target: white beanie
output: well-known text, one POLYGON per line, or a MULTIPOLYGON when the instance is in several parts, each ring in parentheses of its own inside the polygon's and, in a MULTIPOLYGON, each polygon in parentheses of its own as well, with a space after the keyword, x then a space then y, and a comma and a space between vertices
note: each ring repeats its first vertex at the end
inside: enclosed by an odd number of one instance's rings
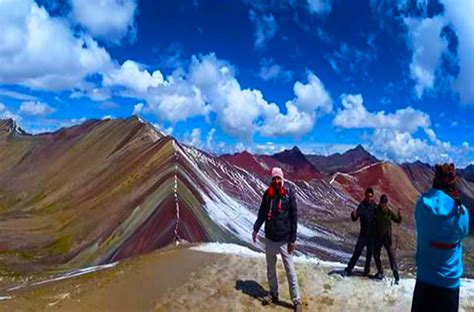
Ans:
POLYGON ((272 177, 272 179, 275 177, 280 177, 283 181, 284 179, 284 177, 282 169, 278 167, 274 167, 274 169, 273 167, 271 173, 272 177))

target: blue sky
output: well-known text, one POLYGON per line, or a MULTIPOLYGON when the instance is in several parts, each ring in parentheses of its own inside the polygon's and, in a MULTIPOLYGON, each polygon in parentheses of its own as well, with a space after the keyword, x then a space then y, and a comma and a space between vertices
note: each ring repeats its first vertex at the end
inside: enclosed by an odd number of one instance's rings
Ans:
POLYGON ((437 0, 359 1, 325 0, 229 1, 191 0, 187 1, 83 0, 53 1, 18 0, 14 2, 0 2, 0 71, 0 117, 16 119, 19 125, 33 133, 51 131, 92 118, 120 118, 138 114, 161 130, 197 147, 217 153, 234 152, 246 149, 258 153, 271 153, 297 145, 305 152, 328 154, 362 144, 378 157, 399 162, 419 160, 430 162, 455 161, 460 167, 474 162, 474 60, 474 25, 469 13, 474 10, 472 1, 437 0))

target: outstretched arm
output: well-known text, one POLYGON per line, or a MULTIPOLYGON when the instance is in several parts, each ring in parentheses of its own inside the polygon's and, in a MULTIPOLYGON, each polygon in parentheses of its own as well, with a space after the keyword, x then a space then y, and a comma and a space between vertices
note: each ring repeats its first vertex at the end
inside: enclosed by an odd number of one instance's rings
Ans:
POLYGON ((359 215, 360 205, 359 205, 356 210, 352 211, 351 214, 351 218, 353 222, 357 221, 359 217, 359 215))
POLYGON ((399 209, 396 215, 391 209, 390 211, 390 216, 392 221, 399 224, 402 222, 402 218, 400 210, 399 209))

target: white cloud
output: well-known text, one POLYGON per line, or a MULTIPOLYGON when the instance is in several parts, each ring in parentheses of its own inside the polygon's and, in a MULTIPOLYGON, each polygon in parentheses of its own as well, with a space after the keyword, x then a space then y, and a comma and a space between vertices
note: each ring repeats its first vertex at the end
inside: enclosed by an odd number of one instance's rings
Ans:
POLYGON ((167 121, 174 124, 180 121, 183 121, 189 118, 202 115, 206 116, 209 111, 209 107, 202 98, 200 89, 194 86, 187 81, 180 77, 175 78, 171 77, 166 83, 155 88, 150 88, 150 89, 147 95, 147 106, 142 110, 146 113, 152 112, 162 121, 167 121))
POLYGON ((0 89, 0 97, 6 97, 18 100, 27 101, 33 101, 38 100, 38 98, 34 96, 27 94, 10 90, 6 89, 0 89))
POLYGON ((143 95, 149 87, 156 87, 163 83, 163 76, 159 70, 157 70, 150 74, 146 69, 141 69, 139 64, 131 60, 127 60, 119 67, 104 73, 103 80, 103 86, 121 86, 133 91, 139 95, 143 95))
POLYGON ((309 71, 307 77, 308 83, 304 84, 299 81, 296 82, 293 89, 296 97, 293 100, 286 103, 287 114, 285 115, 272 109, 268 110, 265 120, 261 128, 260 133, 265 136, 292 136, 299 137, 311 131, 319 115, 326 114, 332 111, 333 104, 329 93, 325 88, 323 84, 318 77, 309 71))
POLYGON ((55 108, 51 107, 46 103, 38 101, 35 102, 31 101, 26 101, 22 103, 21 102, 20 111, 20 112, 28 115, 41 116, 48 115, 54 112, 55 112, 55 108))
POLYGON ((424 130, 426 131, 425 132, 428 137, 432 142, 436 142, 437 140, 437 136, 436 134, 432 129, 428 128, 424 130))
POLYGON ((4 104, 0 102, 0 119, 12 119, 16 121, 20 121, 21 120, 21 116, 18 115, 11 112, 4 104))
POLYGON ((308 72, 307 78, 308 82, 306 85, 298 81, 295 84, 293 89, 297 99, 294 100, 294 105, 303 111, 307 112, 311 112, 316 110, 320 110, 321 112, 328 113, 332 111, 333 104, 329 93, 324 86, 320 79, 312 72, 308 72))
POLYGON ((185 135, 185 142, 190 145, 194 147, 199 148, 201 147, 201 131, 199 128, 195 128, 191 131, 190 135, 189 133, 185 135))
POLYGON ((67 19, 59 17, 53 17, 44 9, 31 0, 19 0, 17 1, 0 1, 0 83, 11 84, 17 84, 37 89, 54 90, 59 90, 85 86, 84 78, 91 74, 106 70, 110 63, 110 57, 107 51, 99 46, 88 34, 74 34, 67 19))
POLYGON ((249 11, 249 18, 255 25, 256 29, 254 34, 255 40, 254 44, 255 48, 262 48, 266 46, 266 42, 274 38, 276 34, 277 30, 277 25, 274 17, 271 13, 265 14, 256 13, 255 11, 249 11))
MULTIPOLYGON (((417 95, 420 99, 424 92, 436 89, 436 71, 439 67, 442 54, 447 52, 447 41, 440 36, 443 26, 449 26, 455 31, 458 40, 457 57, 459 68, 459 73, 457 77, 452 78, 451 86, 453 91, 459 93, 461 103, 468 105, 474 105, 474 90, 472 86, 474 79, 474 40, 474 21, 471 16, 474 9, 474 2, 470 0, 440 0, 445 10, 442 14, 432 17, 427 17, 429 0, 418 0, 415 5, 422 16, 417 18, 411 17, 402 18, 408 29, 408 45, 414 50, 410 67, 411 78, 416 82, 415 90, 417 95)), ((372 9, 380 13, 388 10, 391 4, 388 2, 371 0, 372 9)), ((399 11, 404 12, 413 2, 405 0, 399 0, 396 4, 399 11)))
POLYGON ((88 95, 93 101, 100 102, 107 100, 111 98, 111 93, 109 89, 107 88, 93 88, 89 93, 88 95))
POLYGON ((298 108, 293 103, 289 102, 286 105, 287 111, 286 115, 279 113, 274 116, 268 116, 260 130, 260 133, 265 136, 271 137, 282 136, 294 136, 299 137, 306 133, 310 132, 314 126, 316 117, 314 113, 310 113, 298 110, 298 108))
POLYGON ((415 89, 418 98, 421 98, 424 92, 433 89, 435 83, 436 71, 440 64, 442 52, 447 48, 447 42, 440 37, 441 31, 445 23, 443 18, 439 16, 431 18, 420 19, 412 18, 403 18, 408 30, 408 43, 413 52, 410 68, 411 78, 416 82, 415 89))
POLYGON ((331 2, 333 1, 331 0, 307 0, 308 4, 309 7, 311 12, 314 13, 322 15, 327 14, 331 11, 332 6, 331 2))
POLYGON ((138 104, 134 105, 134 109, 132 113, 132 115, 137 115, 141 114, 144 108, 145 104, 143 103, 136 103, 138 104))
POLYGON ((95 37, 101 38, 114 43, 119 43, 130 31, 134 29, 134 22, 137 5, 136 0, 98 0, 94 1, 86 0, 70 0, 72 10, 71 14, 73 19, 78 23, 82 25, 95 37))
POLYGON ((405 132, 413 133, 420 128, 424 129, 430 127, 430 117, 425 113, 410 107, 396 110, 395 113, 386 113, 382 111, 374 113, 368 111, 363 104, 363 99, 361 95, 342 94, 341 99, 343 109, 338 111, 333 121, 334 125, 341 128, 357 128, 361 129, 365 128, 382 129, 393 129, 405 132))
POLYGON ((360 94, 354 95, 342 94, 341 99, 343 109, 338 111, 333 121, 334 125, 341 128, 352 129, 373 129, 373 132, 365 135, 365 139, 369 141, 369 150, 376 156, 382 159, 388 159, 399 163, 419 160, 430 163, 450 161, 462 161, 464 148, 452 146, 450 142, 444 142, 439 139, 435 132, 431 127, 430 116, 423 112, 409 107, 397 110, 393 113, 385 113, 384 111, 374 112, 368 112, 363 103, 363 99, 360 94), (428 140, 415 137, 419 129, 423 130, 428 140))
POLYGON ((263 135, 268 136, 284 135, 297 137, 311 131, 319 115, 329 113, 332 109, 332 100, 319 78, 312 73, 308 72, 308 83, 296 82, 294 86, 295 98, 286 103, 288 113, 282 114, 276 104, 267 102, 259 90, 251 89, 242 89, 234 74, 233 66, 219 59, 213 54, 193 58, 187 72, 183 70, 177 72, 156 88, 150 88, 147 98, 147 105, 143 111, 152 112, 159 118, 173 123, 196 116, 205 116, 209 118, 211 112, 221 128, 228 134, 245 141, 250 141, 255 132, 259 132, 263 135), (276 119, 281 123, 275 124, 276 119))
POLYGON ((154 128, 160 132, 166 135, 172 135, 174 129, 173 127, 169 127, 165 128, 164 126, 157 123, 153 123, 154 128))
POLYGON ((214 148, 213 144, 214 138, 216 131, 216 130, 217 129, 213 128, 208 132, 207 136, 206 141, 207 148, 210 150, 214 150, 214 148))
POLYGON ((260 69, 258 76, 262 79, 266 81, 271 80, 277 80, 279 79, 285 81, 289 81, 293 78, 293 74, 294 74, 291 70, 287 70, 285 69, 280 65, 274 63, 273 59, 262 59, 260 63, 261 66, 260 69))
POLYGON ((472 17, 472 12, 474 12, 474 2, 470 0, 461 1, 457 0, 442 0, 446 10, 445 14, 448 20, 452 25, 459 39, 458 54, 460 70, 458 77, 453 81, 452 86, 455 91, 459 92, 461 103, 474 105, 474 50, 474 20, 472 17))
POLYGON ((110 119, 114 119, 115 117, 111 115, 105 115, 100 119, 105 120, 110 119))
POLYGON ((412 162, 418 160, 420 160, 431 163, 440 162, 445 162, 450 160, 449 154, 451 147, 448 143, 437 145, 430 145, 424 140, 418 138, 414 138, 409 132, 404 132, 393 129, 376 129, 371 139, 370 149, 378 156, 385 159, 389 159, 398 162, 412 162))

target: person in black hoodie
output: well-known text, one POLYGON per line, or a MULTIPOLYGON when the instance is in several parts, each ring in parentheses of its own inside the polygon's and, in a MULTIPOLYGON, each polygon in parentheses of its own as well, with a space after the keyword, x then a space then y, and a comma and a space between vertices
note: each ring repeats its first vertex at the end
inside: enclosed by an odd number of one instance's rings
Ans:
POLYGON ((366 259, 364 271, 364 276, 368 276, 370 272, 370 267, 373 250, 373 240, 374 220, 376 205, 373 200, 374 192, 372 188, 367 188, 365 192, 365 198, 359 205, 356 210, 352 211, 351 216, 352 221, 354 222, 360 219, 360 233, 352 256, 345 270, 345 275, 350 276, 354 267, 356 264, 365 246, 366 248, 366 259))
POLYGON ((264 304, 272 303, 278 303, 278 283, 276 269, 277 253, 281 255, 287 276, 289 287, 290 295, 293 302, 295 311, 301 311, 302 308, 296 272, 294 268, 293 257, 295 247, 297 228, 297 207, 294 193, 292 188, 284 186, 283 171, 279 168, 272 168, 272 183, 264 194, 254 227, 252 237, 255 244, 257 239, 257 234, 264 222, 265 224, 265 249, 267 264, 267 275, 270 288, 270 296, 264 300, 264 304))
POLYGON ((384 193, 380 198, 380 202, 376 209, 375 220, 374 245, 374 258, 378 272, 375 276, 376 279, 383 279, 384 276, 382 264, 380 259, 382 246, 384 246, 387 251, 390 264, 395 280, 395 284, 399 284, 399 277, 398 268, 395 256, 395 251, 392 245, 392 222, 400 224, 402 220, 400 211, 399 209, 396 215, 388 206, 388 196, 384 193))

